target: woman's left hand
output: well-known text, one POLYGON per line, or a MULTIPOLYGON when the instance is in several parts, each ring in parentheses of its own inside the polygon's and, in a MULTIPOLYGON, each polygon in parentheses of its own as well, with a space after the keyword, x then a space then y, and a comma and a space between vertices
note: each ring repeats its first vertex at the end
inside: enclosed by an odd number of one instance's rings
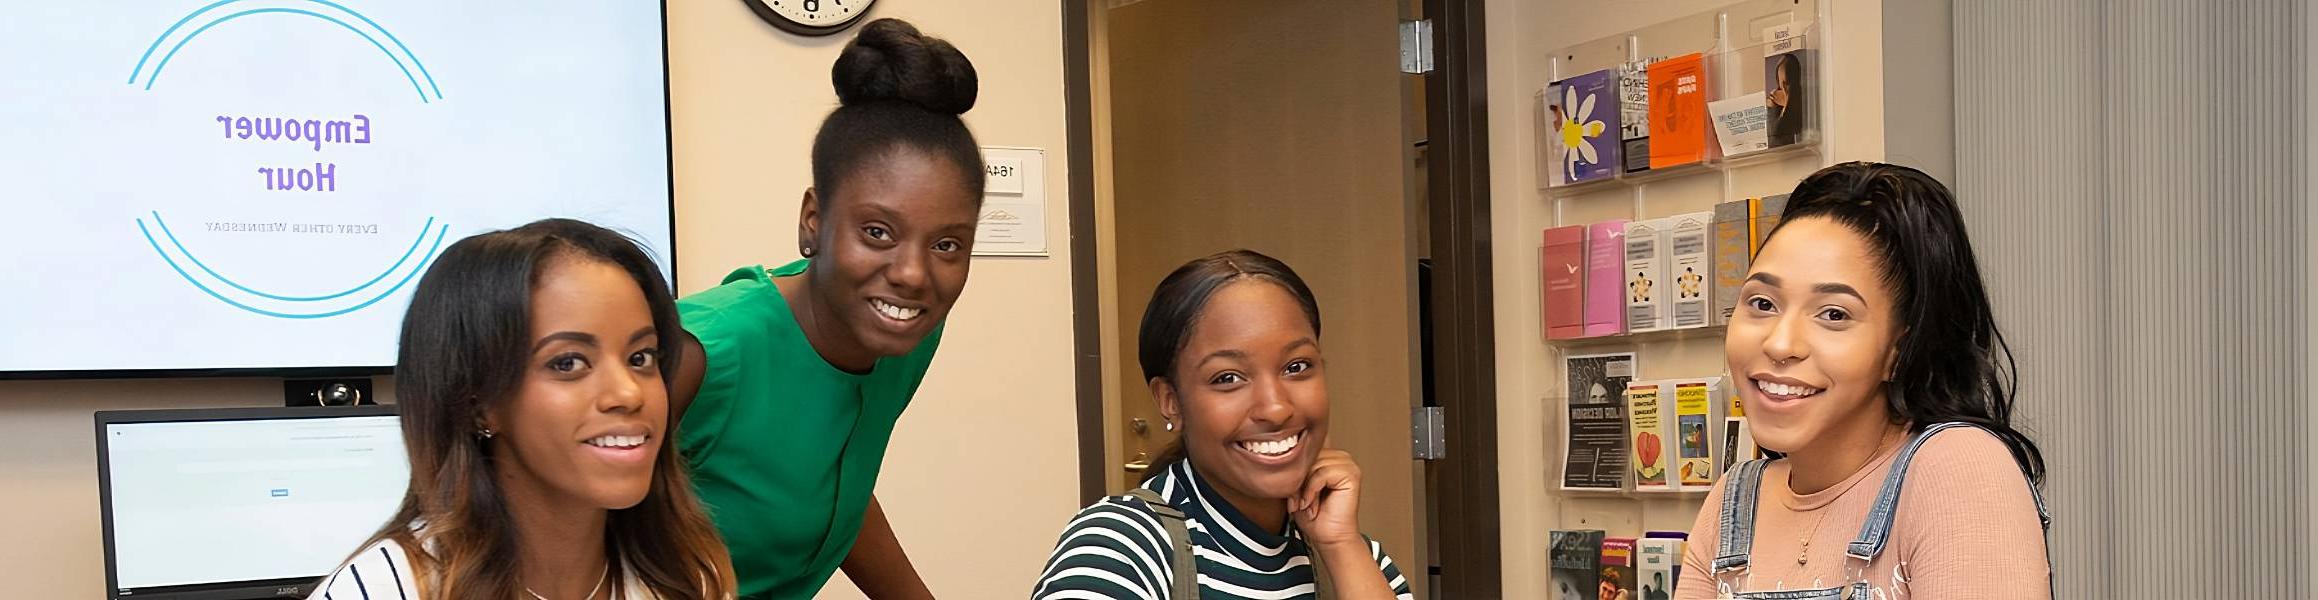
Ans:
POLYGON ((1350 544, 1366 545, 1357 523, 1357 509, 1361 472, 1349 453, 1339 449, 1323 447, 1299 493, 1287 500, 1290 514, 1307 541, 1316 548, 1350 544))

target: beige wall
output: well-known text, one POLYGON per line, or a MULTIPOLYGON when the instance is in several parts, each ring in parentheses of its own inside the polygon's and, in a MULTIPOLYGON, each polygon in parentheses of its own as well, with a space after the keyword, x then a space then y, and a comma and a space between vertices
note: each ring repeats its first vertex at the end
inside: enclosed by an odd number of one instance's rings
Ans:
MULTIPOLYGON (((984 144, 1047 149, 1050 259, 980 259, 948 329, 945 348, 894 437, 879 493, 902 540, 935 592, 944 597, 1002 597, 1024 594, 1076 503, 1077 491, 1063 103, 1059 3, 1027 0, 976 2, 886 0, 872 16, 902 17, 957 44, 977 65, 982 85, 979 106, 966 119, 984 144)), ((835 103, 828 70, 845 37, 804 40, 776 31, 732 0, 673 0, 668 5, 680 292, 703 290, 734 266, 794 259, 796 201, 809 180, 810 135, 835 103)), ((0 574, 13 598, 88 598, 102 595, 103 570, 90 412, 105 409, 274 405, 280 384, 268 379, 227 380, 87 382, 0 382, 0 526, 10 543, 0 544, 0 574)), ((823 597, 859 597, 840 576, 823 597)))
MULTIPOLYGON (((1550 436, 1558 413, 1559 352, 1540 340, 1538 249, 1540 230, 1555 224, 1554 203, 1538 188, 1535 93, 1550 80, 1548 58, 1555 50, 1733 3, 1719 0, 1670 0, 1650 3, 1650 11, 1634 10, 1630 4, 1567 0, 1490 0, 1486 1, 1493 252, 1498 400, 1502 564, 1505 598, 1545 597, 1551 573, 1535 566, 1547 564, 1547 532, 1555 527, 1688 529, 1698 501, 1570 498, 1551 491, 1561 451, 1550 436)), ((1872 160, 1884 157, 1882 17, 1881 0, 1833 0, 1833 33, 1826 71, 1829 159, 1872 160)), ((1674 342, 1644 348, 1644 376, 1674 376, 1653 374, 1652 361, 1678 363, 1684 371, 1714 367, 1720 348, 1712 343, 1674 342)), ((1776 165, 1739 175, 1736 187, 1759 191, 1781 177, 1789 188, 1808 168, 1776 165)), ((1677 194, 1719 193, 1678 188, 1677 194)), ((1587 198, 1579 206, 1599 206, 1601 202, 1587 198)), ((1649 217, 1679 212, 1653 209, 1649 217)))

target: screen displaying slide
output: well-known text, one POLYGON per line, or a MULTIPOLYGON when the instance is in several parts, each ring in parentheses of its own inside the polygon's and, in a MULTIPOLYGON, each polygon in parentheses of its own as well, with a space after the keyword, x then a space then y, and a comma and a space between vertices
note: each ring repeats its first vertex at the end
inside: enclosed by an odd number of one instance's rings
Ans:
POLYGON ((12 342, 0 346, 0 372, 389 366, 393 363, 400 319, 418 279, 447 245, 469 235, 555 216, 585 220, 635 235, 669 265, 671 222, 662 14, 658 2, 627 0, 161 0, 145 2, 0 0, 0 165, 0 265, 0 327, 12 342))
POLYGON ((393 515, 408 485, 408 464, 397 417, 389 416, 135 424, 114 424, 106 432, 118 586, 122 589, 312 577, 328 574, 393 515))

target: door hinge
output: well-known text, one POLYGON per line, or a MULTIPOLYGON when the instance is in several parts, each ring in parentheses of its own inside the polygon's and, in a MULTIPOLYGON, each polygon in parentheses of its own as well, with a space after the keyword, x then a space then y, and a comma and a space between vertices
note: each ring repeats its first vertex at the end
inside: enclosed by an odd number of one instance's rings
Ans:
POLYGON ((1443 407, 1416 407, 1411 414, 1412 434, 1412 454, 1414 458, 1422 460, 1438 460, 1446 457, 1447 451, 1445 440, 1445 416, 1443 407))
POLYGON ((1399 25, 1400 49, 1400 69, 1404 74, 1424 74, 1434 70, 1433 25, 1430 20, 1401 21, 1399 25))

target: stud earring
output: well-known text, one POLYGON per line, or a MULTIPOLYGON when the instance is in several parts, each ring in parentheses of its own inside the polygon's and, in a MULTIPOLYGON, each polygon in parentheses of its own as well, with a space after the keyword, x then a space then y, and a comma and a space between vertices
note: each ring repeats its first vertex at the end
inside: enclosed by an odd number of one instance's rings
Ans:
POLYGON ((814 254, 814 249, 810 246, 803 246, 800 251, 801 255, 808 258, 812 257, 814 254))
POLYGON ((1173 431, 1177 428, 1172 421, 1169 420, 1164 423, 1164 429, 1168 431, 1173 431))
POLYGON ((495 431, 488 428, 482 428, 479 432, 480 437, 487 440, 495 438, 495 431))

